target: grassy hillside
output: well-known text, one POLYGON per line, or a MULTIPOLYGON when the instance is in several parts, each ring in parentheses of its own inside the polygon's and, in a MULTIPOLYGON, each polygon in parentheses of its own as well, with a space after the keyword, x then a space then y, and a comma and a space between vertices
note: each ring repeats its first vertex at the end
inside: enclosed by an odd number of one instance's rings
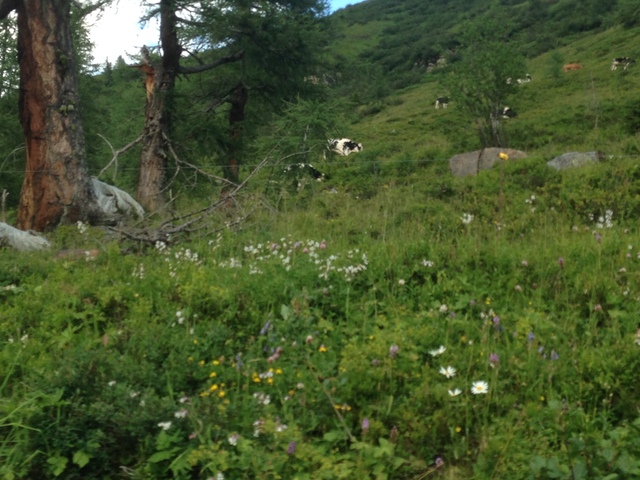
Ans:
MULTIPOLYGON (((0 478, 5 479, 315 479, 627 479, 640 477, 640 339, 638 335, 640 302, 640 172, 638 149, 640 66, 614 72, 609 70, 613 56, 639 56, 638 28, 604 27, 526 60, 533 82, 520 86, 510 103, 520 116, 508 121, 509 145, 529 152, 529 159, 506 161, 472 178, 453 178, 448 171, 448 156, 478 147, 472 120, 463 115, 454 98, 446 111, 433 108, 436 96, 447 94, 449 67, 415 74, 414 82, 397 89, 385 80, 394 70, 372 67, 384 88, 344 94, 348 121, 332 127, 365 144, 364 152, 324 162, 315 150, 310 154, 332 177, 324 182, 275 182, 275 165, 258 174, 238 197, 238 208, 215 212, 201 228, 150 247, 83 225, 59 228, 51 237, 54 251, 23 254, 0 249, 0 478), (609 153, 601 163, 559 173, 545 165, 552 156, 572 150, 609 153), (59 249, 99 249, 98 257, 57 255, 59 249), (557 65, 578 60, 585 68, 564 74, 557 65)), ((346 59, 361 59, 404 11, 401 3, 372 0, 339 13, 344 19, 370 5, 379 20, 356 23, 348 32, 364 42, 338 39, 346 59)), ((273 127, 273 136, 298 148, 295 139, 279 135, 308 119, 296 111, 273 127)), ((201 184, 178 199, 179 208, 202 208, 201 184)), ((314 103, 312 114, 323 119, 336 103, 314 103)), ((543 2, 551 11, 569 2, 543 2)), ((485 7, 470 1, 467 14, 485 7)), ((348 81, 333 90, 344 93, 348 81)))

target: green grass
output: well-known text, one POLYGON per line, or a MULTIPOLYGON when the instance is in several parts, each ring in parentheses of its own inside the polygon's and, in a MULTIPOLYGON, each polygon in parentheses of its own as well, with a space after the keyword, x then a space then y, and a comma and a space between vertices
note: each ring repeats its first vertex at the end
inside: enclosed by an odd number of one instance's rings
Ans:
POLYGON ((384 178, 376 195, 359 198, 353 193, 302 192, 286 201, 286 214, 258 213, 244 229, 205 239, 122 256, 116 244, 102 244, 99 230, 83 234, 72 228, 58 230, 53 241, 68 247, 102 246, 98 259, 55 260, 50 253, 22 255, 0 251, 0 336, 1 340, 0 473, 6 478, 119 478, 124 470, 133 478, 275 478, 632 478, 640 474, 636 333, 640 274, 637 216, 640 196, 635 161, 611 162, 563 174, 548 169, 540 159, 506 163, 501 198, 498 168, 468 179, 439 178, 441 166, 434 163, 401 176, 384 178), (470 390, 474 381, 488 382, 488 393, 475 395, 470 390), (596 224, 609 208, 613 211, 612 226, 596 224), (439 372, 449 365, 457 371, 450 379, 439 372))

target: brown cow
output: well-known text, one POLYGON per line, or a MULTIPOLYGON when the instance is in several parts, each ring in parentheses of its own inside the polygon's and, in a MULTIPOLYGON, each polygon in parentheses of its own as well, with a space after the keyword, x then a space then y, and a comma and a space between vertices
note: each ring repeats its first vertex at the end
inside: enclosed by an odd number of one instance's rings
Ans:
POLYGON ((578 63, 570 63, 563 66, 563 71, 566 72, 573 70, 578 70, 582 68, 582 65, 578 63))

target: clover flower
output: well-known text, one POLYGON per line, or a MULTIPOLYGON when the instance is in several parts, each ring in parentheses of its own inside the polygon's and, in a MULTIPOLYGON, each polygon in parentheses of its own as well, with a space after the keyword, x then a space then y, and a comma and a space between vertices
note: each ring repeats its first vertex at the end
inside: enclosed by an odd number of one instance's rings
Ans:
POLYGON ((499 364, 499 355, 496 353, 491 353, 489 357, 489 363, 492 368, 499 364))
POLYGON ((488 383, 484 381, 476 381, 472 383, 471 392, 475 395, 480 394, 484 394, 488 393, 488 383))
POLYGON ((399 346, 394 344, 395 345, 391 345, 389 349, 389 356, 392 358, 396 358, 399 352, 399 346))
POLYGON ((228 443, 233 446, 237 446, 238 441, 240 437, 239 434, 235 433, 228 437, 228 443))

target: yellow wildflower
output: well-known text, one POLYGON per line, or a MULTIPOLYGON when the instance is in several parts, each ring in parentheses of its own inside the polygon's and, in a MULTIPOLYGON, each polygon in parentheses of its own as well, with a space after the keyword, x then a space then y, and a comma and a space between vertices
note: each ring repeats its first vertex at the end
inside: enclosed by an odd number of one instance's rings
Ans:
POLYGON ((220 398, 223 398, 226 394, 226 392, 221 390, 218 394, 219 399, 220 398))
POLYGON ((499 156, 503 161, 507 161, 509 158, 508 154, 504 152, 500 152, 499 156))
POLYGON ((211 372, 209 375, 210 378, 213 378, 217 376, 217 373, 215 372, 211 372))
POLYGON ((323 353, 327 351, 327 349, 325 345, 324 344, 319 347, 319 352, 323 353))
POLYGON ((282 369, 278 368, 279 369, 276 369, 275 373, 277 374, 281 374, 283 373, 282 369))
POLYGON ((211 391, 214 391, 218 389, 219 388, 217 384, 213 384, 210 388, 211 391))

